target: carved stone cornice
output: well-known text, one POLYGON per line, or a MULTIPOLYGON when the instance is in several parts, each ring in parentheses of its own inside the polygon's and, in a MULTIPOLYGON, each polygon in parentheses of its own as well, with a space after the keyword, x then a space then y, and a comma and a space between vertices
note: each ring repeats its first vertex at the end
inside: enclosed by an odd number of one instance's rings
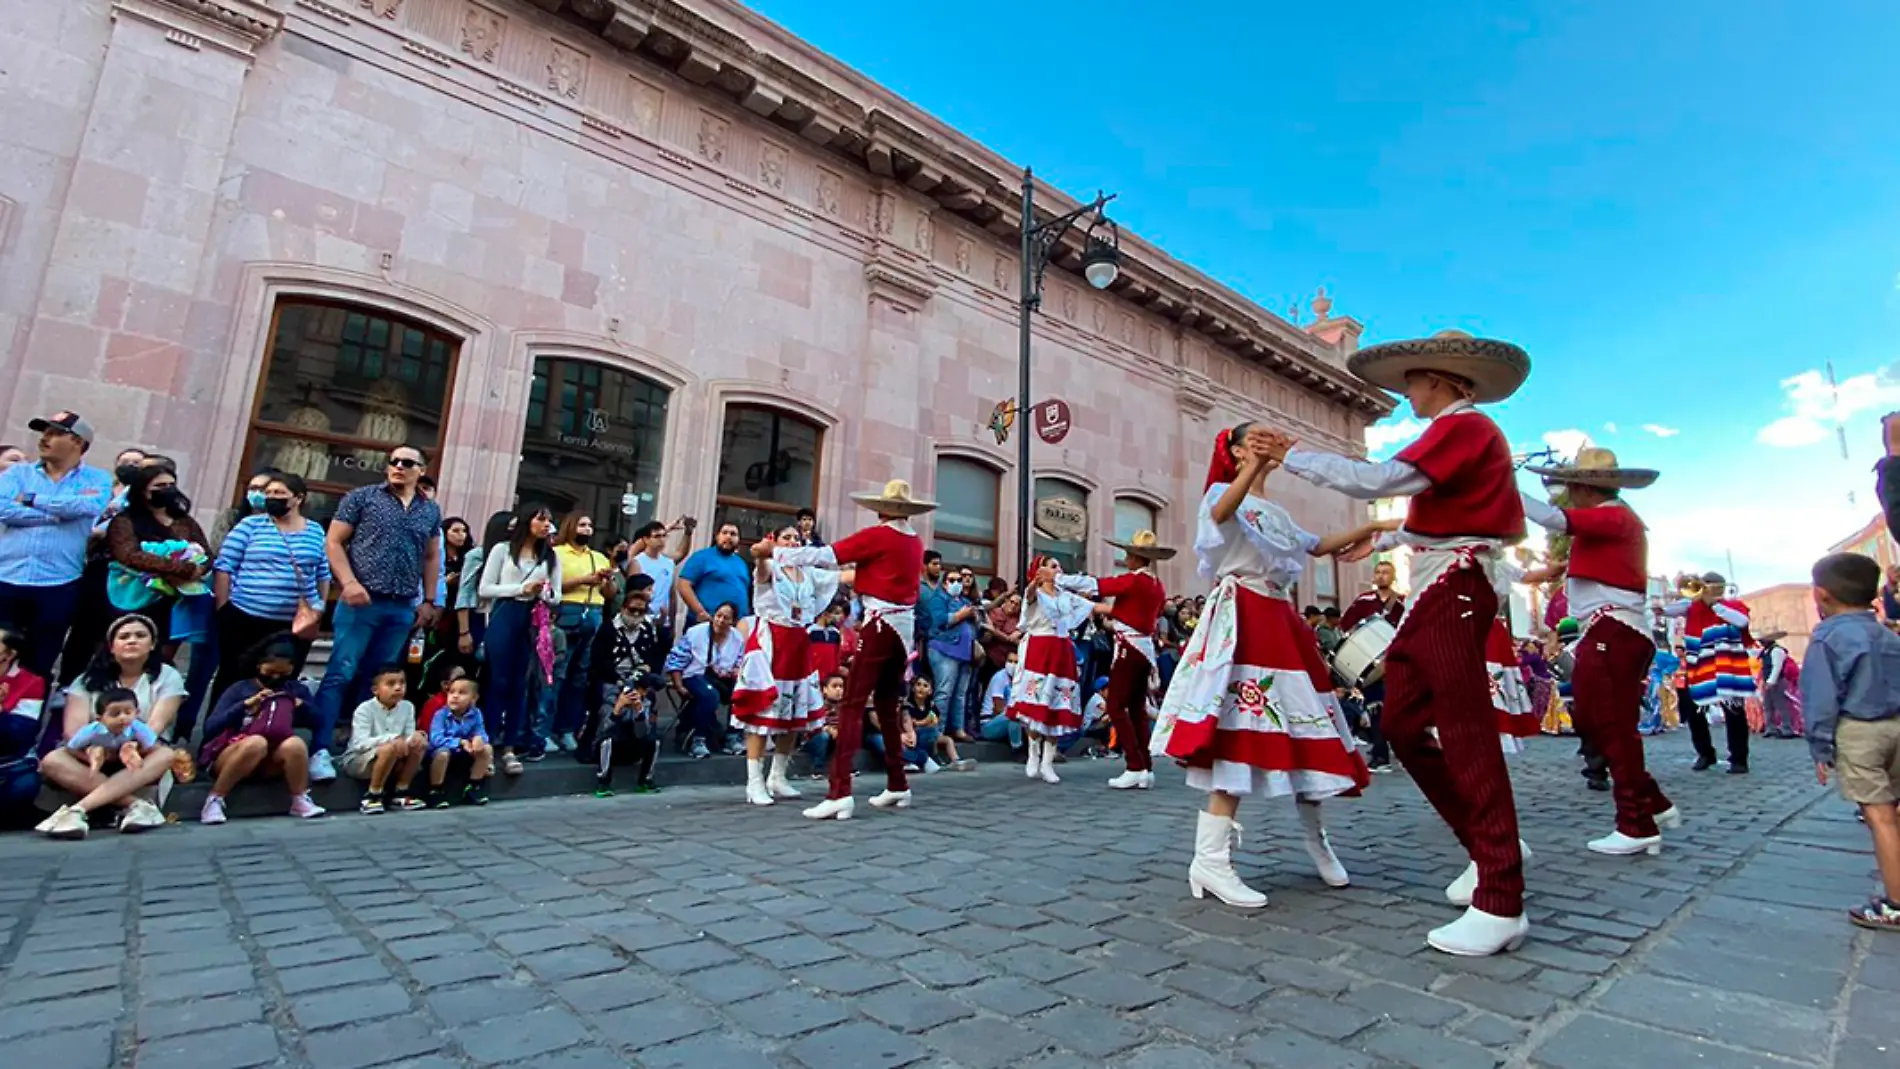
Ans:
POLYGON ((881 242, 863 269, 870 300, 883 303, 903 312, 914 313, 921 311, 935 294, 936 284, 927 273, 905 262, 909 257, 902 256, 887 243, 881 242))
POLYGON ((1178 405, 1182 413, 1198 420, 1205 420, 1212 410, 1216 401, 1215 384, 1200 375, 1186 371, 1178 371, 1175 392, 1178 405))
POLYGON ((268 0, 113 0, 112 18, 129 17, 163 28, 167 40, 181 47, 196 51, 208 47, 247 57, 253 56, 259 46, 279 33, 284 23, 284 13, 268 0))

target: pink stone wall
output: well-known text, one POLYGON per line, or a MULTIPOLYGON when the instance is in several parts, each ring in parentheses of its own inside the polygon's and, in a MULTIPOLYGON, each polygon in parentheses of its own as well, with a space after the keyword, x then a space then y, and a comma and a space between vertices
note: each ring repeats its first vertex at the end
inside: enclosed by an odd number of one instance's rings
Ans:
MULTIPOLYGON (((637 371, 673 387, 659 513, 712 512, 722 411, 733 401, 778 404, 825 426, 818 507, 834 533, 857 522, 846 494, 900 476, 931 492, 937 455, 985 458, 1004 472, 999 542, 1013 569, 1015 443, 999 448, 984 426, 993 403, 1016 392, 1015 250, 903 188, 817 150, 669 73, 643 65, 524 3, 228 0, 283 15, 282 30, 260 40, 213 32, 164 0, 17 5, 4 46, 22 61, 0 106, 0 338, 12 339, 0 356, 1 440, 24 440, 26 419, 57 407, 81 410, 101 429, 100 452, 139 443, 179 458, 187 487, 210 511, 234 490, 275 298, 304 293, 360 302, 426 321, 463 339, 440 475, 452 510, 477 517, 510 501, 534 356, 562 353, 637 371)), ((1036 446, 1034 469, 1088 486, 1093 531, 1112 530, 1114 498, 1134 496, 1160 509, 1163 538, 1188 545, 1213 433, 1242 418, 1267 418, 1323 448, 1357 452, 1364 418, 1056 269, 1036 328, 1036 393, 1069 401, 1076 428, 1060 447, 1036 446)), ((1287 478, 1274 485, 1303 524, 1324 531, 1358 522, 1362 508, 1287 478)), ((1189 553, 1167 575, 1177 587, 1195 586, 1189 553)), ((1112 553, 1097 543, 1091 565, 1107 569, 1112 553)), ((1342 568, 1342 594, 1357 585, 1358 569, 1342 568)))

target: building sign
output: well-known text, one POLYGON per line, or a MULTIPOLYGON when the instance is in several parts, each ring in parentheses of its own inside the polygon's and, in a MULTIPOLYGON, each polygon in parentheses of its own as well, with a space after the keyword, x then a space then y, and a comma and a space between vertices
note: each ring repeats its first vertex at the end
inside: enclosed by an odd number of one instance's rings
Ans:
POLYGON ((1072 427, 1071 411, 1065 401, 1058 399, 1051 399, 1037 405, 1033 410, 1036 432, 1044 442, 1052 445, 1062 443, 1072 427))
POLYGON ((987 426, 994 434, 998 445, 1006 444, 1016 416, 1016 405, 1014 400, 1004 400, 999 402, 992 408, 987 426))
POLYGON ((1038 533, 1048 540, 1058 542, 1079 542, 1084 540, 1088 531, 1088 514, 1085 505, 1069 498, 1053 497, 1038 500, 1035 504, 1034 523, 1038 533))

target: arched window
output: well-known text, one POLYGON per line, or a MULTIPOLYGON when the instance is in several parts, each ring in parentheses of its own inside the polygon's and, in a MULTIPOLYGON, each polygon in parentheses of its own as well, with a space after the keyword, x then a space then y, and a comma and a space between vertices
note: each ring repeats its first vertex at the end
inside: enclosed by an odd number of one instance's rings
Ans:
POLYGON ((1144 500, 1128 497, 1117 497, 1114 502, 1114 538, 1119 541, 1130 541, 1140 531, 1158 531, 1158 511, 1144 500))
POLYGON ((1058 560, 1066 572, 1086 571, 1089 530, 1089 491, 1074 483, 1060 478, 1045 477, 1035 479, 1035 498, 1032 552, 1051 556, 1058 560))
POLYGON ((727 406, 724 418, 714 528, 728 521, 738 524, 743 538, 754 541, 776 527, 794 522, 798 509, 815 507, 822 427, 806 419, 766 406, 736 404, 727 406))
POLYGON ((515 494, 522 503, 543 504, 558 518, 579 510, 595 518, 595 546, 609 545, 651 519, 660 478, 670 392, 667 387, 636 374, 596 362, 569 357, 537 357, 534 368, 515 494), (625 505, 632 497, 631 513, 625 505))
POLYGON ((233 492, 234 501, 252 470, 266 465, 304 477, 312 490, 303 512, 326 522, 343 493, 384 479, 388 450, 405 444, 424 451, 433 468, 439 464, 446 421, 446 408, 460 347, 460 340, 433 328, 375 308, 307 298, 287 298, 277 301, 239 478, 233 492))
POLYGON ((940 506, 933 516, 934 548, 943 555, 946 568, 968 567, 980 576, 987 578, 996 574, 997 558, 997 527, 1000 480, 999 473, 987 464, 961 457, 947 456, 938 460, 935 496, 940 506))

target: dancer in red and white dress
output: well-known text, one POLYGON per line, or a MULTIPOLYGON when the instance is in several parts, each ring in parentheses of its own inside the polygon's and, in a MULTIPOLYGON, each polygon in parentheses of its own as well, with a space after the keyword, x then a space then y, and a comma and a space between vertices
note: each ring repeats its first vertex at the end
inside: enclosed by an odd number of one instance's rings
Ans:
POLYGON ((1268 904, 1266 896, 1243 883, 1232 866, 1231 851, 1240 829, 1234 818, 1243 796, 1295 796, 1305 829, 1305 844, 1326 884, 1345 887, 1350 878, 1327 842, 1318 802, 1364 788, 1370 778, 1333 691, 1330 671, 1321 658, 1316 638, 1288 601, 1288 588, 1302 575, 1306 559, 1370 543, 1377 525, 1322 538, 1301 529, 1283 507, 1266 498, 1267 475, 1278 465, 1245 423, 1217 437, 1194 545, 1201 577, 1215 584, 1169 686, 1151 744, 1152 751, 1186 765, 1188 785, 1209 793, 1206 809, 1199 814, 1188 882, 1195 898, 1210 893, 1229 905, 1255 910, 1268 904))
POLYGON ((1154 635, 1168 592, 1154 573, 1152 565, 1172 559, 1177 550, 1162 545, 1153 531, 1141 530, 1126 541, 1107 540, 1126 555, 1129 571, 1103 580, 1085 575, 1059 576, 1058 585, 1074 594, 1110 600, 1103 621, 1114 642, 1105 706, 1125 757, 1126 771, 1107 782, 1111 789, 1151 789, 1154 781, 1150 751, 1151 697, 1160 691, 1154 635))
POLYGON ((1525 749, 1522 740, 1541 734, 1541 718, 1533 708, 1513 640, 1503 617, 1494 617, 1493 625, 1487 638, 1485 658, 1493 706, 1498 710, 1499 733, 1502 749, 1507 755, 1521 753, 1525 749))
MULTIPOLYGON (((831 603, 844 574, 827 568, 790 566, 768 558, 755 561, 754 611, 731 702, 732 718, 745 732, 747 752, 747 802, 761 806, 802 795, 786 781, 789 758, 800 733, 821 726, 825 715, 821 684, 810 654, 809 628, 831 603), (771 740, 774 751, 769 777, 762 768, 766 741, 771 740)), ((772 548, 804 545, 797 526, 786 526, 769 544, 772 548)))
POLYGON ((1070 636, 1090 618, 1095 604, 1058 586, 1062 568, 1052 558, 1040 557, 1031 572, 1031 588, 1024 599, 1019 628, 1024 637, 1006 714, 1024 728, 1028 754, 1024 775, 1052 784, 1061 782, 1053 768, 1059 740, 1080 730, 1083 722, 1076 650, 1070 636))

